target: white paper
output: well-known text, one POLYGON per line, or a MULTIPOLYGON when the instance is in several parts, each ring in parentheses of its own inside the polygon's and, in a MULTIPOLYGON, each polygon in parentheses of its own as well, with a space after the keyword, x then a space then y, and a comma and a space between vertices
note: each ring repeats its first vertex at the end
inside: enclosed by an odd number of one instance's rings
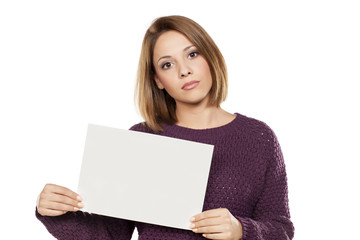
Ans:
POLYGON ((178 228, 189 229, 190 217, 202 211, 211 163, 213 149, 213 145, 205 144, 145 133, 89 124, 87 134, 78 188, 78 192, 82 197, 85 206, 83 210, 88 212, 131 220, 178 228))

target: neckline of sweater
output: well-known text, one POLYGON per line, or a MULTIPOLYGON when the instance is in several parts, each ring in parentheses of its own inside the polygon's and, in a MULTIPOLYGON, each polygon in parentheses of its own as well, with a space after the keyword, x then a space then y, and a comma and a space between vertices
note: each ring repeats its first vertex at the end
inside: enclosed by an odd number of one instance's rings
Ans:
POLYGON ((241 115, 239 113, 235 112, 236 117, 231 121, 230 122, 220 126, 212 128, 198 129, 189 128, 181 126, 174 124, 168 125, 170 124, 165 124, 164 128, 165 132, 175 134, 176 136, 197 137, 209 137, 221 135, 228 133, 234 132, 234 127, 240 119, 241 115))

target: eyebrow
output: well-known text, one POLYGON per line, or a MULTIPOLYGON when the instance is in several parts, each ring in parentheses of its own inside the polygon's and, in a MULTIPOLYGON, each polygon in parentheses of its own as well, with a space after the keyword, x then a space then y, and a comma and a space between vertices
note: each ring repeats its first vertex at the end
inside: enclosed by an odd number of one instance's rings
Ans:
MULTIPOLYGON (((191 45, 183 49, 183 53, 184 52, 191 48, 192 47, 196 47, 193 45, 191 45)), ((160 58, 159 58, 157 62, 158 62, 162 59, 165 58, 169 58, 172 56, 164 56, 160 58)))

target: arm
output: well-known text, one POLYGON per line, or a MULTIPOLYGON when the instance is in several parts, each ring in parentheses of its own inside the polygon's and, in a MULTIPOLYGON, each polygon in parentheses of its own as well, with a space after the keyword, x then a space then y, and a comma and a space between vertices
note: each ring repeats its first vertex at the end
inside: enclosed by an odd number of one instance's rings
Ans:
POLYGON ((292 239, 294 235, 294 227, 290 219, 290 216, 288 202, 288 194, 287 179, 283 157, 280 146, 274 133, 268 127, 268 135, 265 141, 266 150, 265 154, 267 159, 267 168, 264 188, 261 196, 255 206, 252 218, 248 218, 239 216, 235 216, 241 223, 243 230, 243 240, 251 240, 255 239, 262 240, 273 240, 292 239))
POLYGON ((92 214, 80 211, 74 212, 67 212, 66 214, 59 216, 41 216, 36 209, 36 216, 45 226, 50 233, 57 239, 63 240, 76 239, 80 240, 91 239, 112 239, 123 240, 127 239, 130 240, 134 229, 134 223, 131 221, 92 214))
POLYGON ((294 228, 290 218, 288 203, 286 170, 281 150, 275 135, 269 127, 265 125, 256 123, 256 125, 247 127, 252 132, 248 135, 254 140, 253 145, 259 148, 255 151, 259 154, 254 155, 254 174, 262 174, 258 176, 253 176, 263 180, 258 183, 261 187, 258 194, 251 207, 251 215, 243 216, 230 213, 229 209, 223 208, 211 209, 196 215, 190 220, 192 223, 190 227, 195 233, 202 233, 204 237, 209 239, 244 240, 281 240, 292 239, 294 235, 294 228), (262 170, 256 171, 258 169, 262 170))
POLYGON ((47 184, 44 188, 40 195, 36 210, 36 218, 41 221, 52 235, 58 239, 76 239, 80 240, 91 239, 131 239, 132 234, 135 227, 134 222, 122 219, 103 216, 79 211, 79 199, 77 194, 66 188, 52 184, 47 184))
POLYGON ((36 209, 36 216, 45 226, 50 233, 56 238, 61 240, 76 239, 80 240, 91 239, 116 239, 120 240, 131 239, 134 228, 134 223, 127 220, 108 217, 79 211, 75 212, 67 212, 66 214, 59 216, 41 216, 36 209))

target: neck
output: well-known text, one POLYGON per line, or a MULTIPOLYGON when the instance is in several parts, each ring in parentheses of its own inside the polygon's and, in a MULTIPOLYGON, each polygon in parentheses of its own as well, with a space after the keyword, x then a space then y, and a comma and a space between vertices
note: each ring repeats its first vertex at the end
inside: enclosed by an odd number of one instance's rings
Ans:
POLYGON ((196 129, 201 129, 212 128, 220 126, 224 124, 228 121, 229 114, 219 107, 213 106, 207 103, 203 103, 196 105, 192 105, 177 103, 176 110, 176 115, 178 120, 176 125, 189 128, 196 129))

